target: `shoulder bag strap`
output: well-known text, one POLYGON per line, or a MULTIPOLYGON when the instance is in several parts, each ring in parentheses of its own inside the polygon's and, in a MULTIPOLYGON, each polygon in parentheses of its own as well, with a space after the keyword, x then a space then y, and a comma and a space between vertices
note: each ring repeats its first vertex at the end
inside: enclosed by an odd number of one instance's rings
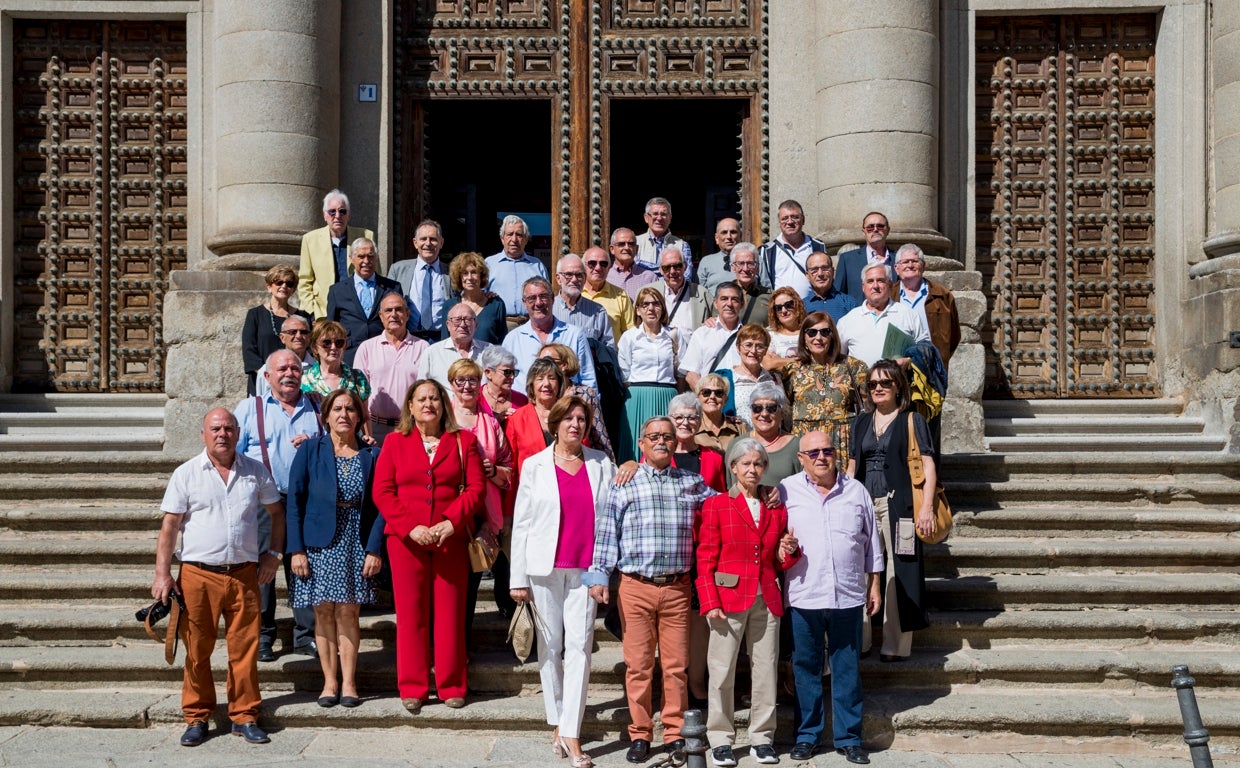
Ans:
POLYGON ((910 410, 908 414, 907 426, 908 430, 908 443, 906 460, 913 485, 922 485, 925 481, 922 459, 914 428, 913 414, 910 410))
POLYGON ((720 362, 730 349, 735 340, 737 334, 739 330, 739 325, 737 330, 733 331, 719 351, 710 367, 709 366, 708 372, 714 371, 718 366, 720 362))
POLYGON ((267 447, 265 434, 264 407, 263 398, 260 396, 255 396, 256 418, 260 447, 264 466, 270 474, 272 471, 267 447))
POLYGON ((758 296, 753 296, 743 289, 743 295, 748 301, 745 311, 740 320, 740 325, 744 325, 749 323, 749 319, 756 304, 758 296))
POLYGON ((668 317, 669 326, 673 322, 675 315, 689 290, 689 283, 686 281, 675 301, 668 317))
POLYGON ((463 454, 463 445, 458 431, 454 436, 456 440, 458 449, 458 458, 460 466, 460 482, 458 485, 458 495, 464 494, 466 484, 466 467, 463 454))

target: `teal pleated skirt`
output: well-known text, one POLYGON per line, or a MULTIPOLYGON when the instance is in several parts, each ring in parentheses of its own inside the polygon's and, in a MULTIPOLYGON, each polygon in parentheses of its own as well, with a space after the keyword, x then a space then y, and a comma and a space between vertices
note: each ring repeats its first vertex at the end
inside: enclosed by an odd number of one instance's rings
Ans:
POLYGON ((627 388, 620 439, 616 446, 617 463, 638 459, 640 454, 637 444, 643 422, 647 419, 657 415, 667 415, 670 401, 678 393, 674 385, 668 385, 644 383, 634 383, 627 388))

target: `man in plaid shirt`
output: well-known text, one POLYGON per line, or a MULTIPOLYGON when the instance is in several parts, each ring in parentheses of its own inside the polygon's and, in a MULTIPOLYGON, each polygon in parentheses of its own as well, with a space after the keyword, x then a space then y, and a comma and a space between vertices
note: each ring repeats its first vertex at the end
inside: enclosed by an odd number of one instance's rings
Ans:
POLYGON ((680 732, 688 702, 686 669, 688 660, 691 601, 690 569, 694 561, 694 523, 705 499, 716 494, 698 474, 670 466, 676 437, 673 423, 664 415, 646 420, 638 442, 645 459, 629 483, 612 488, 605 507, 597 514, 593 563, 582 582, 590 585, 590 596, 603 605, 609 601, 609 575, 614 568, 620 570, 619 594, 628 705, 632 721, 629 730, 631 745, 625 759, 636 764, 648 759, 653 731, 651 687, 657 646, 663 673, 664 702, 661 715, 664 742, 669 751, 684 747, 680 732))

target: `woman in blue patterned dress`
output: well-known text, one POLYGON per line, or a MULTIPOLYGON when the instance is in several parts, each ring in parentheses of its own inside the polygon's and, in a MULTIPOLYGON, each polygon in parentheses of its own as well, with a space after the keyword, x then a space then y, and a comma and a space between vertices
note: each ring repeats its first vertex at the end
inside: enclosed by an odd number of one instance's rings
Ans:
POLYGON ((359 445, 358 431, 363 412, 361 397, 354 391, 339 389, 327 395, 320 410, 327 435, 304 442, 297 452, 290 474, 287 503, 287 548, 294 576, 290 601, 294 607, 314 607, 315 629, 324 682, 318 704, 324 708, 337 705, 352 707, 360 705, 355 676, 358 652, 360 604, 374 602, 372 579, 380 570, 384 521, 376 508, 370 492, 378 449, 359 445))

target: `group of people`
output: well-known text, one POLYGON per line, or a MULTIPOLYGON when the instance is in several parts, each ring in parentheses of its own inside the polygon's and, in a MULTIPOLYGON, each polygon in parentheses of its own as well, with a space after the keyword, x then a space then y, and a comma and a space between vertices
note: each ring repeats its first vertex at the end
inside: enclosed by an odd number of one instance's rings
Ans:
POLYGON ((274 576, 282 562, 295 618, 292 650, 318 656, 325 677, 319 705, 353 707, 363 703, 356 684, 360 606, 375 601, 375 578, 390 572, 397 626, 397 685, 404 708, 416 715, 433 690, 447 707, 465 706, 472 617, 481 575, 471 571, 467 545, 477 537, 497 545, 494 599, 504 616, 526 601, 538 609, 539 662, 554 752, 576 767, 593 764, 580 745, 596 613, 603 604, 618 618, 626 668, 631 763, 651 755, 655 658, 662 673, 662 740, 676 750, 689 697, 706 700, 713 763, 734 766, 733 682, 740 643, 746 643, 752 669, 750 744, 758 763, 779 762, 773 746, 777 668, 790 659, 800 722, 791 757, 805 760, 817 750, 823 726, 823 653, 831 659, 834 745, 852 762, 869 762, 860 744, 861 698, 858 658, 870 649, 871 617, 883 607, 881 661, 897 661, 911 654, 911 632, 926 626, 919 532, 934 528, 930 509, 913 509, 906 459, 910 439, 917 441, 932 488, 937 436, 921 412, 940 401, 959 331, 950 292, 924 279, 925 260, 917 246, 886 249, 887 217, 876 213, 865 218, 866 247, 833 259, 805 232, 799 203, 780 204, 780 236, 760 248, 742 241, 736 219, 719 221, 716 245, 694 270, 688 246, 669 232, 671 205, 658 197, 646 205, 647 233, 617 228, 609 244, 557 259, 554 288, 542 263, 525 253, 529 228, 515 215, 500 223, 501 251, 488 258, 465 252, 442 264, 442 231, 432 220, 415 227, 414 256, 381 275, 372 233, 349 226, 348 198, 335 189, 322 202, 326 226, 305 235, 300 268, 280 264, 267 273, 268 299, 246 315, 242 344, 251 393, 232 412, 215 408, 204 418, 204 452, 177 469, 166 492, 153 595, 164 600, 176 583, 191 616, 183 693, 186 746, 201 743, 214 699, 209 657, 221 613, 229 636, 229 711, 234 733, 259 743, 257 662, 275 660, 274 576), (177 534, 183 538, 179 579, 170 574, 177 534))

